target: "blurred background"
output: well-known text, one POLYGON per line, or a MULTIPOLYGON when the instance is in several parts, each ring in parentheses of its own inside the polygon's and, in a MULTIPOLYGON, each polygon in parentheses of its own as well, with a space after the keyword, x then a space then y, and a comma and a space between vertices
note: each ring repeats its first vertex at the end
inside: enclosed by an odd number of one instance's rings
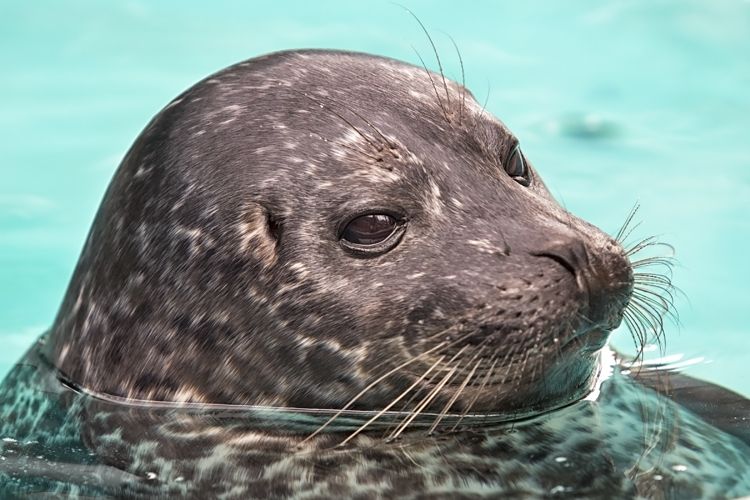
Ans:
MULTIPOLYGON (((431 31, 448 75, 460 81, 460 66, 448 34, 455 39, 463 57, 468 88, 520 137, 527 156, 541 172, 550 190, 568 209, 614 234, 636 201, 640 203, 638 238, 654 234, 676 247, 674 281, 688 298, 676 301, 682 326, 667 325, 666 352, 697 360, 686 371, 750 395, 748 364, 750 293, 750 90, 750 0, 527 1, 437 2, 410 0, 404 2, 431 31)), ((187 86, 230 64, 274 50, 309 47, 336 48, 369 52, 418 63, 415 48, 432 68, 438 68, 429 43, 416 22, 402 7, 386 1, 249 2, 123 1, 68 0, 64 2, 4 0, 0 12, 0 366, 1 377, 53 320, 101 197, 123 154, 151 117, 187 86)), ((632 353, 628 332, 616 332, 614 345, 632 353)))

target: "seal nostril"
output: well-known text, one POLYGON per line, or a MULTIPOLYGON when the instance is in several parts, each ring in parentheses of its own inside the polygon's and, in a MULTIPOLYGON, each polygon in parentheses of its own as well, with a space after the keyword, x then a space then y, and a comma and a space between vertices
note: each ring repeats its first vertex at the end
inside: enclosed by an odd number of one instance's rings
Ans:
POLYGON ((544 248, 536 252, 532 253, 532 255, 551 259, 572 274, 575 279, 579 282, 579 285, 583 285, 582 280, 589 264, 588 254, 585 245, 580 239, 574 238, 552 241, 544 248))
POLYGON ((543 253, 539 253, 533 254, 536 256, 549 258, 557 263, 570 272, 574 277, 577 274, 575 269, 572 264, 558 254, 541 252, 543 253))

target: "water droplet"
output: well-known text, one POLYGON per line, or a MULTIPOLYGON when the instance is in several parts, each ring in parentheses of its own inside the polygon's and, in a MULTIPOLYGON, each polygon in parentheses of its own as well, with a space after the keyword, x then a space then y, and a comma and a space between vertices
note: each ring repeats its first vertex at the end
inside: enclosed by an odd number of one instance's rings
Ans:
POLYGON ((152 472, 148 472, 146 475, 147 479, 151 480, 156 479, 157 475, 156 473, 152 472))
POLYGON ((563 456, 562 456, 554 458, 556 459, 554 460, 559 463, 562 463, 567 461, 567 458, 563 456))
POLYGON ((672 466, 672 469, 677 472, 683 472, 687 470, 687 466, 680 464, 672 466))

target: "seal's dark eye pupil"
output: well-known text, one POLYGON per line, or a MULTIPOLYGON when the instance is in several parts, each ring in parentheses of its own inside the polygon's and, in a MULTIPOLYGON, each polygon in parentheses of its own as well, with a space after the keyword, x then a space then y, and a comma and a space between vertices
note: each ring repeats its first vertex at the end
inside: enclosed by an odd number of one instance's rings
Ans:
POLYGON ((523 154, 518 146, 516 146, 508 159, 505 163, 505 170, 508 175, 521 184, 525 186, 528 186, 530 182, 530 178, 529 173, 523 154))
POLYGON ((371 245, 379 243, 383 241, 391 235, 397 226, 397 222, 395 218, 386 214, 371 214, 358 217, 349 222, 342 232, 341 238, 351 243, 362 245, 371 245))

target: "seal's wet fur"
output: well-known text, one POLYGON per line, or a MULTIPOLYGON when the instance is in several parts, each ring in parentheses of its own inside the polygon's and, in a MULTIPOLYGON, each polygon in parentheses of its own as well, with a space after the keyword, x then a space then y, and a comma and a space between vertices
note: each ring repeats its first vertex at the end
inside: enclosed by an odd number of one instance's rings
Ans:
MULTIPOLYGON (((447 415, 492 414, 513 418, 530 417, 577 402, 593 388, 606 335, 619 324, 631 298, 635 275, 621 244, 557 205, 533 169, 522 183, 505 172, 518 140, 461 86, 420 68, 377 56, 331 51, 280 52, 235 65, 204 80, 171 102, 141 134, 118 169, 95 221, 58 316, 39 351, 70 385, 101 396, 156 401, 379 411, 392 408, 408 415, 434 415, 435 426, 447 415), (339 242, 343 225, 362 214, 389 214, 399 221, 399 239, 377 253, 356 253, 339 242)), ((208 425, 200 419, 155 422, 148 416, 120 412, 94 399, 67 405, 74 422, 81 422, 79 441, 110 466, 148 481, 157 478, 182 492, 220 492, 240 496, 400 496, 476 494, 643 494, 668 483, 672 492, 703 492, 701 484, 678 477, 670 467, 710 439, 720 460, 747 463, 746 445, 717 429, 685 412, 686 444, 680 449, 665 444, 657 464, 632 456, 644 429, 613 448, 600 440, 617 440, 617 429, 591 434, 598 418, 580 405, 557 413, 589 412, 580 419, 538 420, 515 427, 467 424, 430 433, 410 427, 407 417, 388 440, 366 424, 344 431, 333 424, 323 432, 208 425), (590 472, 572 475, 566 468, 576 463, 590 472)), ((631 395, 639 393, 646 408, 668 403, 631 382, 608 386, 611 398, 628 401, 607 410, 636 426, 643 422, 631 395)), ((700 480, 737 491, 750 484, 744 475, 700 472, 700 480)), ((22 402, 14 398, 8 422, 21 422, 22 402)), ((34 374, 14 374, 15 385, 33 385, 34 374)))

